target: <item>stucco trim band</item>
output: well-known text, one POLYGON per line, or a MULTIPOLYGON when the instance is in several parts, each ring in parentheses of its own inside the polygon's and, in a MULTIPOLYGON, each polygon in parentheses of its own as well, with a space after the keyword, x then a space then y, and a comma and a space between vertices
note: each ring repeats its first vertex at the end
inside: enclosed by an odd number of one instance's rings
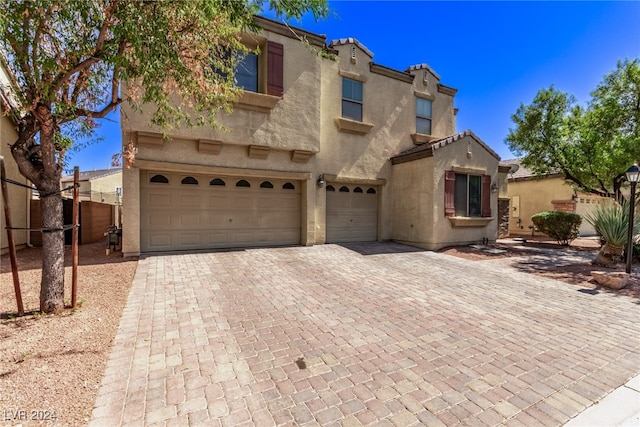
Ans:
POLYGON ((438 92, 448 95, 453 96, 455 96, 458 90, 458 89, 446 86, 439 83, 437 84, 438 92))
POLYGON ((436 98, 434 94, 424 92, 414 91, 414 96, 420 98, 432 101, 435 101, 436 98))
POLYGON ((257 93, 248 91, 244 91, 237 101, 234 102, 234 108, 264 113, 269 113, 277 104, 282 98, 275 96, 261 93, 257 93))
POLYGON ((486 170, 487 169, 472 168, 456 166, 452 166, 451 169, 452 170, 457 173, 460 173, 474 175, 484 175, 488 174, 486 170))
POLYGON ((220 141, 216 141, 203 139, 198 139, 198 151, 202 153, 209 154, 213 154, 218 155, 221 150, 222 144, 220 141))
POLYGON ((398 80, 404 82, 409 83, 413 83, 414 75, 387 67, 371 62, 370 63, 370 72, 398 80))
POLYGON ((276 179, 286 179, 306 181, 312 178, 311 172, 295 172, 271 170, 237 168, 200 165, 146 160, 140 159, 136 159, 134 167, 145 170, 163 171, 172 172, 181 172, 240 177, 262 177, 276 179))
POLYGON ((484 227, 488 225, 492 221, 496 218, 490 216, 489 218, 483 217, 448 217, 450 222, 453 227, 484 227))
POLYGON ((136 139, 137 145, 140 145, 155 148, 161 148, 164 144, 164 139, 162 135, 163 134, 151 132, 137 131, 136 134, 136 139))
POLYGON ((326 36, 315 34, 302 29, 282 24, 264 17, 255 15, 254 17, 255 23, 264 30, 293 39, 299 40, 302 38, 309 42, 310 44, 321 48, 325 48, 326 42, 326 36))
POLYGON ((412 133, 411 136, 413 140, 414 144, 419 145, 434 141, 438 139, 439 138, 431 135, 422 134, 418 133, 412 133))
POLYGON ((360 135, 366 135, 374 126, 374 124, 362 122, 346 119, 340 117, 335 119, 336 127, 337 125, 338 130, 342 132, 360 135))
POLYGON ((362 178, 344 177, 339 177, 333 174, 323 174, 323 178, 324 178, 326 182, 341 183, 350 184, 373 185, 385 185, 387 181, 381 178, 371 179, 362 178))

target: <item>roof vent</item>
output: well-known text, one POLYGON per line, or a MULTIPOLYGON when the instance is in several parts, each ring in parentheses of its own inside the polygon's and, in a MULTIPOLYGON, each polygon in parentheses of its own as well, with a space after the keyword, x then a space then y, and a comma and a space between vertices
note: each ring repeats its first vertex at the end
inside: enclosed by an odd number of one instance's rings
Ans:
POLYGON ((351 62, 352 64, 356 64, 356 48, 357 47, 353 46, 351 48, 351 62))

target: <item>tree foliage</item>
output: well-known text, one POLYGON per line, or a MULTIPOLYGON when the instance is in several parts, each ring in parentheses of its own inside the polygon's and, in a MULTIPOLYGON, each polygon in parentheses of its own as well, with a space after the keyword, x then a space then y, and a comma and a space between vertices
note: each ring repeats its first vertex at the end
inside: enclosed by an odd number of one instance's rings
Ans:
MULTIPOLYGON (((164 129, 178 126, 215 125, 216 112, 229 108, 238 91, 234 84, 233 71, 239 57, 228 52, 248 51, 239 38, 243 32, 254 29, 254 15, 267 7, 280 19, 289 20, 310 11, 317 18, 327 15, 326 0, 172 0, 155 1, 135 0, 0 0, 0 46, 5 62, 14 77, 14 93, 21 108, 16 117, 18 122, 18 140, 11 143, 11 151, 21 173, 32 182, 45 197, 41 198, 43 227, 58 229, 62 227, 62 202, 58 193, 65 154, 79 135, 91 135, 97 124, 96 120, 104 117, 121 103, 121 84, 128 84, 129 102, 137 109, 153 109, 152 122, 164 129)), ((48 312, 63 309, 63 236, 61 231, 43 234, 44 257, 41 290, 41 309, 48 312)))
POLYGON ((539 91, 530 105, 521 104, 512 118, 516 128, 510 129, 505 141, 513 153, 522 158, 522 164, 540 175, 559 173, 584 191, 605 196, 615 195, 620 199, 620 189, 626 169, 640 158, 640 64, 638 59, 619 61, 615 70, 608 74, 591 94, 591 99, 585 108, 577 104, 573 96, 551 87, 539 91))

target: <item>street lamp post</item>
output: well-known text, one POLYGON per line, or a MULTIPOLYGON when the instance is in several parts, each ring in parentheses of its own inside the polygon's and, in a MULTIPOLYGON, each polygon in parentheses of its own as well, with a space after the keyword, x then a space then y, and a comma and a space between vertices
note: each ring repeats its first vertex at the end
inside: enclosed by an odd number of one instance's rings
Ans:
POLYGON ((627 179, 631 186, 629 210, 628 238, 627 243, 626 269, 626 273, 631 274, 631 266, 633 255, 633 237, 635 205, 635 195, 636 185, 640 180, 640 168, 636 162, 626 170, 625 174, 627 179))

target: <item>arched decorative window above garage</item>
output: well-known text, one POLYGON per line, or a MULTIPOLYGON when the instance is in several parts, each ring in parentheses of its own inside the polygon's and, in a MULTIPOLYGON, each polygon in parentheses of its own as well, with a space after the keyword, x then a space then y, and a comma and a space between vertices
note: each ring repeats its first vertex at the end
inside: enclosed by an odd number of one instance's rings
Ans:
POLYGON ((335 192, 335 187, 332 185, 327 185, 326 190, 328 192, 335 192))
POLYGON ((169 182, 168 178, 163 175, 158 174, 151 177, 150 182, 153 183, 159 183, 168 184, 169 182))
POLYGON ((355 193, 363 193, 363 189, 359 187, 355 187, 353 191, 355 193))
POLYGON ((260 184, 260 188, 274 188, 273 184, 272 183, 268 181, 265 181, 260 184))
POLYGON ((216 179, 211 180, 209 184, 209 185, 214 186, 226 186, 226 184, 223 180, 219 178, 214 178, 216 179))
POLYGON ((339 190, 339 192, 348 192, 350 191, 348 187, 344 186, 342 186, 339 190))
POLYGON ((236 187, 251 187, 250 183, 247 181, 243 179, 241 179, 236 183, 236 187))
POLYGON ((290 182, 287 182, 283 184, 282 189, 292 190, 296 189, 295 188, 294 184, 290 182))
POLYGON ((188 185, 198 185, 198 181, 194 177, 188 176, 181 180, 181 184, 188 185))
POLYGON ((372 187, 371 187, 367 189, 367 194, 376 194, 376 189, 372 187))

